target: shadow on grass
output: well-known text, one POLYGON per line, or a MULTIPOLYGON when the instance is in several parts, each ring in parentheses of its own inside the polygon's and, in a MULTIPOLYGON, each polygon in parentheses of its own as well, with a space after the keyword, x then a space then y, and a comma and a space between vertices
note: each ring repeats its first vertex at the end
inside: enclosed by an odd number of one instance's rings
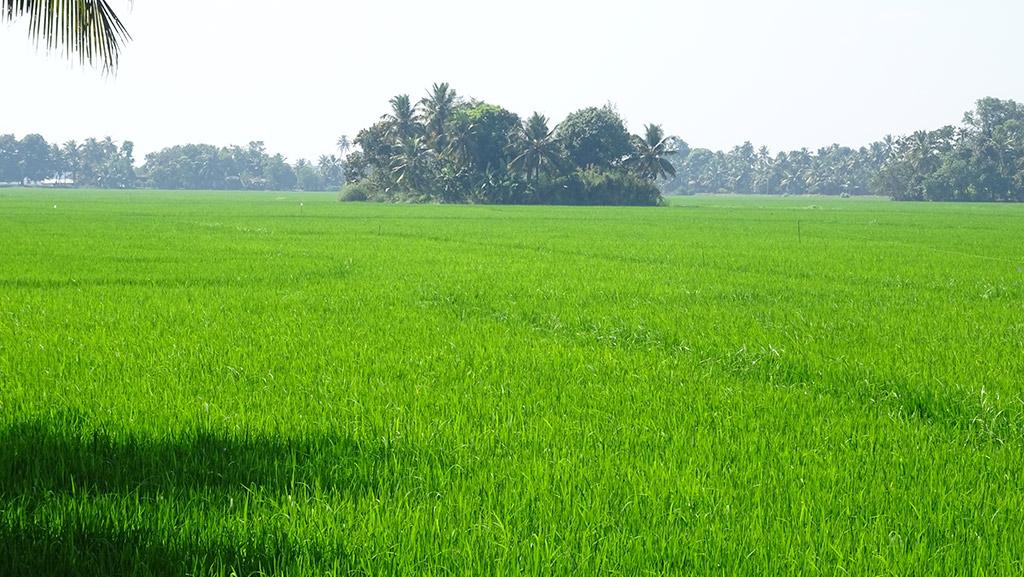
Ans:
POLYGON ((345 493, 373 492, 386 489, 404 469, 422 464, 421 460, 436 458, 384 442, 362 443, 349 437, 312 436, 290 437, 260 433, 227 433, 204 430, 186 431, 162 438, 149 438, 130 435, 114 436, 102 432, 82 433, 73 426, 57 427, 36 421, 6 426, 0 433, 0 496, 11 497, 63 492, 165 494, 209 490, 233 492, 258 489, 273 493, 290 494, 297 490, 330 491, 345 493))
POLYGON ((288 527, 234 519, 232 531, 221 530, 221 516, 238 515, 237 509, 220 509, 220 503, 260 495, 271 500, 286 496, 334 494, 348 500, 412 488, 403 482, 419 467, 437 467, 440 456, 380 441, 361 443, 353 438, 311 435, 295 436, 204 430, 180 431, 162 438, 86 431, 75 418, 9 424, 0 428, 0 576, 148 576, 221 575, 226 576, 325 574, 325 568, 348 575, 351 559, 338 546, 300 542, 288 527))
POLYGON ((241 577, 269 575, 323 574, 317 567, 332 566, 347 573, 347 557, 341 550, 331 554, 315 549, 305 548, 301 550, 284 535, 241 543, 185 541, 173 535, 162 535, 134 530, 88 528, 81 525, 70 527, 16 527, 0 524, 0 576, 51 577, 134 577, 232 576, 241 577))

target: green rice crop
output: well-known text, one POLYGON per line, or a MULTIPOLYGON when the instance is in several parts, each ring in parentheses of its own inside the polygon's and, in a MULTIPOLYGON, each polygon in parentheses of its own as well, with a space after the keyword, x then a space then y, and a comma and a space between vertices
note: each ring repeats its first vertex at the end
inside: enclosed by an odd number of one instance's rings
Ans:
POLYGON ((665 208, 349 205, 318 194, 0 190, 0 576, 643 575, 1021 575, 1024 561, 1024 205, 910 204, 858 199, 701 197, 680 199, 665 208))

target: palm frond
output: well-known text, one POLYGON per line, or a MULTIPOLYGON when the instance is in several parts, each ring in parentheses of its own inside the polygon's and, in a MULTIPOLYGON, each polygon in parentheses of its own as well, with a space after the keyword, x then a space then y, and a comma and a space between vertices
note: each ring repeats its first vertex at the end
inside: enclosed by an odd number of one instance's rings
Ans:
POLYGON ((122 45, 131 39, 130 34, 106 0, 4 0, 0 14, 0 21, 27 17, 30 39, 49 50, 61 49, 70 57, 77 57, 80 63, 99 64, 108 72, 116 70, 122 45))
POLYGON ((660 167, 660 169, 663 174, 658 176, 676 177, 676 169, 674 165, 668 160, 664 158, 659 158, 658 160, 660 167))
POLYGON ((673 146, 672 137, 664 137, 653 149, 657 155, 672 155, 677 153, 679 151, 673 146))

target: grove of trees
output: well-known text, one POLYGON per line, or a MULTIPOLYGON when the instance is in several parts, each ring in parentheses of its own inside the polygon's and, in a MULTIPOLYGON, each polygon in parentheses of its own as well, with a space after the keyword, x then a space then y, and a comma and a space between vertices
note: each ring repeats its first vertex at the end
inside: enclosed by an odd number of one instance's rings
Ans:
POLYGON ((390 99, 390 111, 377 122, 359 132, 353 143, 359 148, 345 159, 349 182, 342 195, 345 199, 426 202, 528 203, 654 205, 662 199, 656 180, 675 171, 668 158, 676 153, 673 139, 665 138, 659 126, 648 126, 646 137, 630 135, 620 115, 610 106, 586 108, 570 114, 561 124, 552 127, 547 117, 535 112, 525 120, 498 105, 461 97, 446 83, 435 84, 418 103, 405 94, 390 99))
POLYGON ((658 204, 662 192, 677 194, 713 193, 768 194, 885 195, 900 200, 968 201, 1024 201, 1024 104, 986 97, 957 125, 884 139, 856 149, 836 144, 813 151, 805 149, 774 153, 746 142, 727 151, 692 149, 681 139, 666 135, 658 125, 647 125, 641 135, 631 135, 617 112, 609 106, 587 108, 574 112, 556 126, 538 112, 524 119, 500 106, 460 97, 446 84, 435 84, 418 103, 403 94, 390 100, 390 111, 354 138, 339 137, 336 151, 312 161, 301 159, 290 163, 280 154, 269 154, 261 141, 244 146, 180 145, 147 154, 142 165, 136 167, 133 142, 91 139, 54 144, 39 135, 0 134, 0 184, 39 183, 86 187, 245 190, 342 190, 343 199, 420 202, 603 204, 658 204))

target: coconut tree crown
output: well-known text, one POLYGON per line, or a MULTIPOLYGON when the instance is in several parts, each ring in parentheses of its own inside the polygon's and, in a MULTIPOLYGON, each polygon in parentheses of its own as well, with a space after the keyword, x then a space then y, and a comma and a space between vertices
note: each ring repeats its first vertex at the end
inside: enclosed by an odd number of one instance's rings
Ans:
POLYGON ((645 135, 633 137, 634 152, 626 158, 625 164, 639 176, 653 180, 673 177, 677 174, 674 166, 667 157, 676 154, 673 139, 665 136, 664 131, 660 125, 650 124, 645 126, 645 135))
POLYGON ((408 139, 419 135, 421 128, 419 115, 408 94, 400 94, 390 99, 391 111, 381 119, 389 125, 389 134, 398 139, 408 139))
POLYGON ((439 148, 443 148, 446 144, 446 124, 455 111, 458 101, 458 97, 456 91, 450 88, 449 83, 435 83, 419 104, 421 108, 428 135, 434 144, 439 148))
POLYGON ((510 169, 525 175, 529 181, 536 180, 543 173, 557 172, 560 168, 560 152, 558 148, 558 142, 553 130, 549 128, 547 117, 535 112, 519 127, 519 154, 510 162, 510 169))

